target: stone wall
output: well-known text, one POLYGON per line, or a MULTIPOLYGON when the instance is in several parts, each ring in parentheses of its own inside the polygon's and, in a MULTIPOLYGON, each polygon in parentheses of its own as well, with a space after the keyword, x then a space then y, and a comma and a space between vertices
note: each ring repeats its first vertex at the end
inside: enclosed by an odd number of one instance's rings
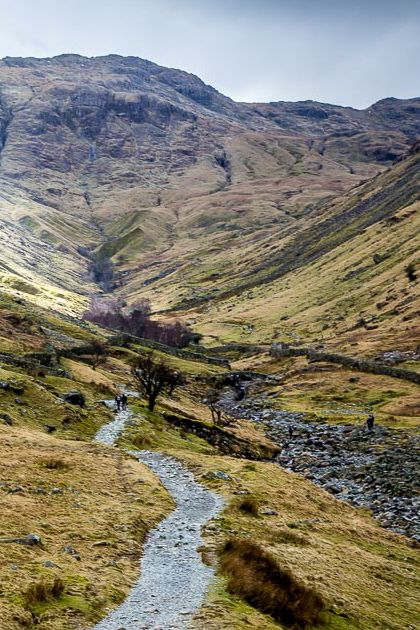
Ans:
POLYGON ((364 372, 385 375, 410 381, 420 385, 420 373, 404 369, 393 367, 377 361, 369 359, 351 357, 344 355, 334 353, 315 350, 311 348, 289 346, 288 344, 273 344, 270 351, 270 355, 276 358, 295 356, 306 356, 311 362, 324 361, 341 365, 348 368, 364 372))
POLYGON ((280 453, 280 447, 258 442, 251 442, 244 439, 221 427, 207 425, 197 420, 164 412, 163 415, 166 421, 186 431, 204 439, 223 453, 231 456, 244 458, 254 460, 270 460, 280 453))

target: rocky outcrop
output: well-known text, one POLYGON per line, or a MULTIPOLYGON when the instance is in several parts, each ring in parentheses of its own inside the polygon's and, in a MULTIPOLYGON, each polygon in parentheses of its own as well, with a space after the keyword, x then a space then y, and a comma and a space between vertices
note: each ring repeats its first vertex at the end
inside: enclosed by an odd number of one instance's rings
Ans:
POLYGON ((76 390, 65 393, 63 396, 63 400, 68 403, 74 405, 81 407, 85 406, 86 401, 85 397, 83 393, 77 390, 76 390))

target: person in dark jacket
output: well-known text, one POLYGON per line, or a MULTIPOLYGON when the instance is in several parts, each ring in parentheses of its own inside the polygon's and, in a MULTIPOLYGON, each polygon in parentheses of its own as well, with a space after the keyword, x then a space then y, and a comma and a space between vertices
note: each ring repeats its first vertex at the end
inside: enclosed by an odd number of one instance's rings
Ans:
POLYGON ((375 421, 375 418, 373 413, 370 413, 366 421, 366 424, 369 432, 371 432, 373 429, 375 421))
POLYGON ((124 392, 121 396, 121 406, 123 411, 127 410, 128 398, 126 394, 124 392))
POLYGON ((117 412, 121 411, 121 403, 122 403, 121 399, 121 395, 117 394, 115 398, 116 408, 117 412))

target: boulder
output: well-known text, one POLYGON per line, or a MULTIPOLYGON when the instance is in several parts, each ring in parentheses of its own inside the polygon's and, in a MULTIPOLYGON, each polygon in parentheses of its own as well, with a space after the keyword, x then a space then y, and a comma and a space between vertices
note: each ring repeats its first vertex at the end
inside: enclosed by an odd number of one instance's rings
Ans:
POLYGON ((63 399, 66 402, 70 404, 82 407, 86 406, 85 405, 86 401, 85 397, 83 393, 77 390, 73 390, 64 394, 63 399))
POLYGON ((5 425, 12 426, 13 424, 13 420, 11 416, 9 414, 5 413, 0 413, 0 420, 2 420, 5 425))

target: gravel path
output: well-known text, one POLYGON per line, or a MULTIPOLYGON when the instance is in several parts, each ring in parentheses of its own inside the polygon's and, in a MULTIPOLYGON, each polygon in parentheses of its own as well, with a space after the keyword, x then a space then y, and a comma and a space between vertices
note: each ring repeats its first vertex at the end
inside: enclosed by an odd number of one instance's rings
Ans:
MULTIPOLYGON (((149 467, 159 478, 176 502, 176 510, 149 533, 141 563, 141 575, 125 602, 95 626, 95 630, 137 630, 144 629, 177 630, 186 629, 193 615, 200 608, 214 571, 203 563, 197 549, 202 543, 201 529, 204 524, 218 514, 222 507, 222 499, 196 482, 193 476, 179 461, 156 452, 140 451, 131 451, 130 454, 149 467)), ((117 413, 116 419, 99 430, 95 440, 112 446, 132 415, 130 411, 117 413)))

